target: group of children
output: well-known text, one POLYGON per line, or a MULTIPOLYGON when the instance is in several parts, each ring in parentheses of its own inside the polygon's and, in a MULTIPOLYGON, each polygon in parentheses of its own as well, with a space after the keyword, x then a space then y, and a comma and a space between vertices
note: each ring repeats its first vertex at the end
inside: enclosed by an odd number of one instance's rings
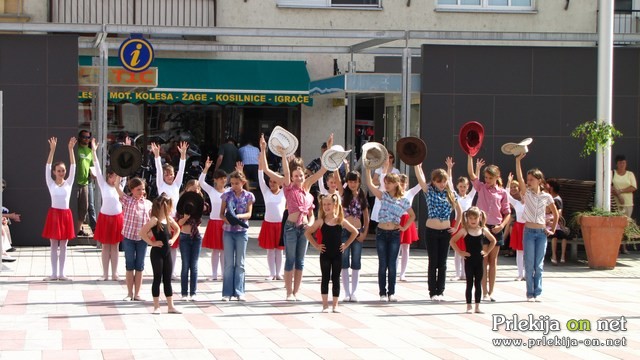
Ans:
MULTIPOLYGON (((337 171, 329 174, 325 190, 323 176, 328 169, 324 168, 307 178, 302 160, 278 148, 282 161, 282 176, 268 168, 266 158, 266 140, 260 137, 259 183, 265 202, 265 216, 258 239, 259 246, 266 249, 270 280, 285 279, 286 301, 297 301, 303 272, 305 255, 309 243, 320 252, 322 312, 329 311, 329 282, 332 281, 332 311, 337 313, 341 281, 345 295, 343 301, 356 302, 363 241, 368 233, 369 219, 377 221, 376 246, 379 261, 378 278, 380 301, 395 302, 397 260, 402 250, 399 281, 404 281, 411 243, 418 239, 412 200, 422 189, 428 210, 427 222, 428 284, 431 300, 442 301, 445 286, 447 257, 450 245, 455 251, 456 277, 466 280, 467 312, 472 310, 472 290, 475 285, 475 312, 479 312, 480 297, 493 301, 498 249, 503 244, 502 235, 510 219, 510 203, 516 211, 517 221, 511 229, 511 247, 517 251, 518 277, 527 279, 527 298, 534 302, 540 296, 542 261, 546 247, 546 235, 553 234, 558 222, 558 214, 551 196, 542 187, 544 180, 539 170, 528 171, 525 183, 520 166, 523 155, 516 157, 517 183, 509 176, 509 192, 501 187, 499 169, 493 164, 484 169, 484 183, 479 180, 480 168, 486 164, 479 159, 474 170, 472 156, 468 156, 468 168, 473 188, 469 193, 469 179, 460 176, 453 192, 452 173, 453 159, 446 158, 447 169, 435 169, 427 184, 421 164, 414 166, 418 184, 408 190, 408 177, 394 169, 392 153, 386 165, 375 174, 376 185, 369 169, 363 171, 364 182, 376 199, 370 217, 369 204, 361 186, 361 175, 355 171, 347 172, 344 187, 337 171), (318 180, 322 191, 318 219, 314 219, 313 200, 308 189, 318 180), (281 274, 283 253, 284 259, 284 278, 281 274), (456 214, 455 221, 450 220, 452 212, 456 214), (476 207, 471 205, 477 195, 476 207)), ((248 189, 241 165, 229 175, 219 169, 213 172, 213 186, 204 181, 212 163, 208 158, 199 180, 191 180, 185 186, 184 192, 208 193, 212 212, 203 238, 198 231, 199 220, 177 210, 188 143, 181 143, 178 147, 181 157, 177 176, 171 165, 161 166, 158 146, 151 144, 156 160, 159 197, 152 202, 146 199, 144 180, 132 177, 127 183, 130 194, 124 194, 120 178, 108 166, 105 178, 95 155, 98 144, 93 139, 95 173, 102 195, 102 203, 94 238, 102 244, 103 281, 108 279, 110 264, 112 279, 117 281, 118 245, 121 241, 125 253, 127 294, 126 300, 142 300, 139 294, 147 246, 151 246, 153 313, 159 313, 159 286, 163 283, 169 313, 180 313, 173 305, 171 282, 178 244, 182 253, 181 294, 183 300, 195 300, 197 296, 198 259, 201 247, 212 249, 213 280, 218 278, 218 263, 223 277, 222 300, 245 301, 245 258, 248 239, 247 230, 255 198, 248 189)), ((68 206, 75 167, 74 152, 75 138, 71 138, 68 145, 70 156, 69 177, 65 180, 66 168, 63 162, 52 164, 57 138, 51 138, 46 177, 52 203, 42 236, 51 240, 52 275, 45 280, 68 280, 64 273, 67 240, 74 238, 73 218, 68 206)), ((328 147, 334 142, 330 135, 328 147)))

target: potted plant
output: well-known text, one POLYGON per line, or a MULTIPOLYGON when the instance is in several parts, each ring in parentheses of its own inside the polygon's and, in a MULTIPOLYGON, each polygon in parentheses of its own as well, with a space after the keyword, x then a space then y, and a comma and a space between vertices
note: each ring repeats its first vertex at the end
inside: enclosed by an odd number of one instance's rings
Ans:
MULTIPOLYGON (((611 211, 595 208, 590 211, 586 211, 575 214, 572 222, 579 225, 581 230, 584 241, 589 267, 595 269, 613 269, 616 264, 619 249, 625 230, 630 225, 630 219, 620 212, 611 211)), ((578 125, 571 133, 572 137, 584 140, 584 146, 579 155, 584 158, 597 151, 598 147, 606 148, 614 144, 614 139, 623 135, 613 125, 601 121, 591 120, 578 125)))

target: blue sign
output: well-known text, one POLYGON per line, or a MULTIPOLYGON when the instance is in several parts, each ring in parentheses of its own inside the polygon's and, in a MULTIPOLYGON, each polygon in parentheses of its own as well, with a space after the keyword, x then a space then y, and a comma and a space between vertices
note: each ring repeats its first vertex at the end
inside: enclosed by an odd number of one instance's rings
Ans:
POLYGON ((132 72, 140 72, 145 70, 151 66, 154 58, 154 51, 152 45, 140 35, 136 36, 133 35, 121 44, 119 51, 119 58, 123 67, 132 72))

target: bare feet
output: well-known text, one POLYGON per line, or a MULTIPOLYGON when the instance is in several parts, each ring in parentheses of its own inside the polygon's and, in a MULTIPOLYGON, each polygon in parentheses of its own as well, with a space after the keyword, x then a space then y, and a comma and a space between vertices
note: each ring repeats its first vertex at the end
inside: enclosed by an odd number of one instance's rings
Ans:
POLYGON ((472 305, 470 304, 467 305, 466 313, 471 313, 472 311, 472 305))
POLYGON ((153 311, 152 309, 152 314, 156 315, 160 314, 160 310, 159 307, 154 307, 153 311))

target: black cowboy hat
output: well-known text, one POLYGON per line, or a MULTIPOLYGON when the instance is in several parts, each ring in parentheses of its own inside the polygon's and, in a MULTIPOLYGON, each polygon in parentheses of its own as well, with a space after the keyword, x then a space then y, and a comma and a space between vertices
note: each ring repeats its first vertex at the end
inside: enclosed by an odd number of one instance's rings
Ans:
POLYGON ((396 152, 400 159, 406 164, 410 166, 414 166, 420 164, 425 160, 427 153, 427 149, 426 145, 422 139, 415 137, 405 137, 400 139, 397 143, 396 148, 396 152))
POLYGON ((190 218, 200 219, 202 217, 204 205, 204 200, 202 196, 198 193, 189 191, 182 194, 179 199, 177 205, 177 213, 181 214, 190 215, 190 218))
POLYGON ((225 214, 225 217, 230 224, 231 225, 236 226, 240 226, 244 228, 249 228, 249 225, 237 217, 235 210, 233 206, 229 204, 227 207, 225 214))
POLYGON ((142 155, 139 149, 133 146, 126 145, 122 145, 111 151, 110 164, 114 172, 121 177, 127 177, 135 174, 142 164, 142 155))

